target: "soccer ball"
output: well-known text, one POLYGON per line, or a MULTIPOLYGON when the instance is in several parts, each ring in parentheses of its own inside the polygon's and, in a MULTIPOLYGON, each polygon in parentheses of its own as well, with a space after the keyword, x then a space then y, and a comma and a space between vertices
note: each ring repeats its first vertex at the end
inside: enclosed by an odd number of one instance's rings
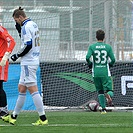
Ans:
POLYGON ((91 111, 95 112, 99 110, 99 104, 96 100, 92 100, 88 102, 88 107, 91 111))

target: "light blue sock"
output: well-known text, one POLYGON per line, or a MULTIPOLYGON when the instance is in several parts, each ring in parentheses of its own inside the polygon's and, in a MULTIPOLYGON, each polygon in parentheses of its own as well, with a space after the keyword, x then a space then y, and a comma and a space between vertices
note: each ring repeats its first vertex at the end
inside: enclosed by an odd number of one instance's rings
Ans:
POLYGON ((26 93, 19 93, 18 97, 15 108, 14 107, 13 116, 14 116, 19 114, 24 104, 26 96, 26 93))
POLYGON ((35 105, 39 115, 40 116, 45 114, 43 103, 42 99, 38 91, 33 93, 32 94, 33 101, 35 105))

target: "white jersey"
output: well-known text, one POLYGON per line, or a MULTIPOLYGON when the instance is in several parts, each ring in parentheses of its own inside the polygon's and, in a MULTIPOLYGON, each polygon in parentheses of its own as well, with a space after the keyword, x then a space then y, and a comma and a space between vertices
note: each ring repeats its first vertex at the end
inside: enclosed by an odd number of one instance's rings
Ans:
POLYGON ((21 42, 22 40, 21 48, 23 48, 25 44, 26 45, 31 45, 32 43, 32 47, 28 53, 21 57, 21 65, 39 65, 39 59, 40 51, 39 36, 39 30, 37 24, 29 19, 28 19, 24 21, 23 24, 21 31, 21 42))

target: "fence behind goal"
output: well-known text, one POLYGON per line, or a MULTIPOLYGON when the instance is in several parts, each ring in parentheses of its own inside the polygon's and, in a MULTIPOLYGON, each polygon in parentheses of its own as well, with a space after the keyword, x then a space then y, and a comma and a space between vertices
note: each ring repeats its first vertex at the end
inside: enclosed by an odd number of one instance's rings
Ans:
MULTIPOLYGON (((12 17, 13 10, 21 6, 24 8, 27 15, 29 17, 38 24, 40 31, 40 41, 41 47, 40 66, 39 71, 42 75, 38 75, 38 85, 40 92, 43 96, 44 104, 48 107, 67 107, 80 106, 82 105, 91 99, 97 99, 97 93, 96 93, 91 74, 91 70, 88 69, 85 59, 89 45, 96 42, 95 35, 96 30, 101 29, 105 30, 106 36, 105 42, 110 44, 114 51, 117 61, 116 65, 111 69, 112 74, 114 81, 114 104, 118 106, 132 106, 133 101, 132 96, 132 68, 133 48, 132 41, 133 43, 132 24, 132 2, 128 0, 69 0, 21 0, 21 2, 16 0, 1 0, 0 5, 0 22, 4 27, 8 29, 9 33, 13 36, 17 43, 17 44, 13 52, 14 54, 20 47, 20 39, 18 34, 14 27, 15 23, 12 17), (126 90, 126 94, 122 92, 126 90)), ((8 97, 9 109, 12 110, 18 93, 17 89, 17 85, 19 78, 19 60, 15 64, 10 60, 11 64, 9 70, 9 78, 8 82, 4 84, 8 97)), ((35 110, 32 100, 29 94, 27 93, 28 97, 25 105, 23 109, 26 110, 35 110)))

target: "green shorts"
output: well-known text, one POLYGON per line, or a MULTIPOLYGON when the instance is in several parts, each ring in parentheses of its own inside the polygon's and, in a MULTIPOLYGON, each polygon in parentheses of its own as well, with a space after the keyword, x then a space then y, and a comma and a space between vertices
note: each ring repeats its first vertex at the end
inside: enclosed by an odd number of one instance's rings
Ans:
POLYGON ((103 90, 104 91, 113 91, 113 80, 111 76, 109 77, 93 77, 95 86, 97 91, 103 90))

